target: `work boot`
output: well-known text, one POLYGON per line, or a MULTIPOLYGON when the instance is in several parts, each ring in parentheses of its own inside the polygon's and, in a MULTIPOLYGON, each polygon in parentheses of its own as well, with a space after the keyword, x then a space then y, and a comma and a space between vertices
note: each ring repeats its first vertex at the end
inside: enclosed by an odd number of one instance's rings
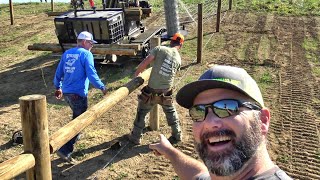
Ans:
POLYGON ((131 134, 128 134, 127 136, 129 141, 136 145, 140 145, 141 143, 141 138, 136 137, 131 134))
POLYGON ((134 127, 131 132, 131 133, 127 135, 129 141, 135 144, 135 145, 139 145, 141 144, 142 130, 142 129, 135 127, 134 127))
POLYGON ((78 161, 77 161, 70 156, 69 157, 63 154, 62 152, 58 151, 56 152, 59 157, 64 161, 67 162, 72 165, 78 164, 78 161))
POLYGON ((176 144, 182 141, 182 133, 180 132, 178 133, 172 134, 168 139, 171 144, 176 144))

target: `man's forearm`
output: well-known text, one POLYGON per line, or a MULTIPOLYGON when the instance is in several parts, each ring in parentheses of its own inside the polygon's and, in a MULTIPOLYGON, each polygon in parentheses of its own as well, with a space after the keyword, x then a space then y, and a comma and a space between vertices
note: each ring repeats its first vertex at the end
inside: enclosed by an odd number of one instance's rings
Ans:
POLYGON ((138 76, 141 72, 145 70, 150 63, 154 61, 154 56, 152 55, 147 56, 140 64, 139 64, 135 73, 135 76, 138 76))
POLYGON ((175 171, 179 177, 183 180, 184 179, 193 179, 198 175, 200 174, 208 171, 205 165, 201 162, 187 155, 175 148, 169 153, 168 153, 166 157, 170 160, 173 166, 175 171))

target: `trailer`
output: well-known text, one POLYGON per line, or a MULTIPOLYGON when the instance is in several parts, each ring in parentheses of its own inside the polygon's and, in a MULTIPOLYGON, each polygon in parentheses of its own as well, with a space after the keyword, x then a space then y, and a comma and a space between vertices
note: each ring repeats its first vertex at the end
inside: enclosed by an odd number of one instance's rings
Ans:
MULTIPOLYGON (((154 26, 148 27, 143 24, 143 19, 150 18, 152 6, 146 1, 135 1, 135 3, 128 1, 119 1, 115 0, 106 2, 104 0, 102 9, 97 9, 90 0, 91 9, 85 10, 79 0, 73 1, 74 5, 74 10, 59 15, 54 18, 55 30, 59 43, 55 44, 39 43, 28 46, 28 50, 33 50, 59 52, 63 52, 66 50, 76 46, 77 35, 84 30, 92 33, 93 37, 98 43, 94 45, 91 51, 94 55, 96 62, 104 64, 117 62, 119 56, 128 56, 131 58, 143 60, 149 53, 150 49, 150 40, 152 37, 159 36, 166 32, 165 26, 154 26)), ((163 37, 162 40, 166 40, 163 37)))

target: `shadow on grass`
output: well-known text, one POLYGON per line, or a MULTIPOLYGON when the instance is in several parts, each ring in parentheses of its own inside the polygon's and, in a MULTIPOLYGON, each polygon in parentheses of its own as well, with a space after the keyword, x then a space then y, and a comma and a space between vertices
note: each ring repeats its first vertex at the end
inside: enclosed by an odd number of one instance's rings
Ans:
MULTIPOLYGON (((55 99, 54 94, 55 89, 53 84, 53 80, 56 69, 60 59, 60 57, 54 57, 49 54, 30 59, 13 65, 7 68, 8 69, 0 73, 0 95, 0 107, 13 105, 19 103, 19 98, 26 95, 36 94, 40 94, 45 95, 49 104, 67 105, 65 103, 55 99)), ((116 66, 102 65, 96 64, 96 68, 99 76, 104 83, 107 84, 117 81, 129 76, 130 77, 133 75, 135 66, 137 66, 137 62, 129 61, 122 66, 116 66)), ((93 88, 90 84, 90 89, 93 88)), ((121 88, 121 85, 116 86, 121 88)))
POLYGON ((125 159, 129 159, 135 156, 148 153, 151 151, 147 145, 141 145, 137 146, 133 144, 127 140, 126 135, 122 136, 114 139, 108 142, 105 142, 96 146, 83 150, 74 153, 74 157, 77 157, 77 155, 83 155, 95 152, 102 151, 103 154, 93 157, 73 166, 63 162, 60 158, 52 161, 52 171, 53 179, 87 179, 95 173, 103 169, 107 168, 113 164, 125 159))

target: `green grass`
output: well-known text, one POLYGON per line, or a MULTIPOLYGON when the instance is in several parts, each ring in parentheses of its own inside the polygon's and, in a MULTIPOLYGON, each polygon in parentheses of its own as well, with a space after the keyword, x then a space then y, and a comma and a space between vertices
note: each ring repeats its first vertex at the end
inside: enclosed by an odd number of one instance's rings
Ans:
MULTIPOLYGON (((31 15, 35 15, 46 12, 51 12, 51 4, 49 3, 43 3, 34 2, 30 3, 13 3, 13 13, 14 17, 18 16, 31 15)), ((0 17, 10 18, 10 9, 8 4, 0 4, 0 17)), ((57 11, 66 11, 71 9, 70 5, 66 3, 54 3, 54 10, 57 11)))
POLYGON ((264 75, 263 73, 259 80, 259 83, 263 83, 268 85, 269 84, 273 82, 271 74, 269 72, 265 72, 264 75))
POLYGON ((267 35, 262 35, 258 49, 257 56, 257 58, 261 60, 270 59, 270 55, 271 45, 270 41, 271 41, 268 37, 267 35))
POLYGON ((277 158, 277 162, 278 161, 282 163, 288 163, 290 159, 291 158, 287 155, 282 155, 284 156, 280 156, 277 158))
POLYGON ((305 38, 303 43, 302 46, 305 50, 305 54, 306 58, 312 65, 312 72, 314 76, 319 77, 320 77, 320 61, 319 63, 320 58, 318 54, 319 41, 320 40, 316 39, 309 37, 310 38, 305 38))
POLYGON ((188 76, 183 79, 183 80, 185 84, 191 83, 192 82, 196 80, 192 77, 188 76))
POLYGON ((312 70, 312 72, 315 76, 320 77, 320 67, 313 67, 312 70))
POLYGON ((60 110, 66 107, 66 105, 65 104, 59 105, 61 104, 48 104, 48 109, 51 108, 58 110, 60 110))
MULTIPOLYGON (((260 12, 267 12, 279 14, 284 15, 316 15, 320 16, 320 0, 250 0, 252 1, 244 0, 238 0, 233 2, 233 9, 240 10, 260 12)), ((14 3, 14 15, 24 15, 37 14, 51 11, 51 4, 49 3, 31 2, 33 3, 14 3)), ((152 5, 153 11, 157 12, 159 11, 163 11, 163 0, 149 0, 149 3, 152 5)), ((54 3, 54 7, 55 11, 67 11, 72 9, 69 3, 54 3)), ((0 4, 0 17, 10 17, 8 4, 0 4)), ((195 5, 199 3, 204 3, 206 0, 181 0, 185 5, 191 4, 195 5)), ((102 7, 102 1, 96 1, 95 6, 101 9, 102 7)), ((85 9, 90 9, 90 6, 88 0, 85 0, 85 9)), ((223 1, 224 4, 229 2, 223 1)))
POLYGON ((130 76, 126 76, 119 80, 120 83, 125 84, 129 82, 131 79, 132 81, 132 77, 130 76))
POLYGON ((266 69, 261 73, 263 74, 255 74, 255 79, 256 79, 261 91, 264 92, 265 92, 267 88, 272 87, 272 82, 273 84, 274 80, 272 76, 272 73, 267 69, 266 69))
POLYGON ((249 1, 243 0, 239 0, 237 1, 233 1, 234 5, 235 8, 239 10, 253 11, 266 12, 270 12, 278 14, 287 15, 320 15, 320 1, 318 0, 253 0, 249 1))
POLYGON ((316 155, 316 159, 320 160, 320 148, 318 148, 316 155))

